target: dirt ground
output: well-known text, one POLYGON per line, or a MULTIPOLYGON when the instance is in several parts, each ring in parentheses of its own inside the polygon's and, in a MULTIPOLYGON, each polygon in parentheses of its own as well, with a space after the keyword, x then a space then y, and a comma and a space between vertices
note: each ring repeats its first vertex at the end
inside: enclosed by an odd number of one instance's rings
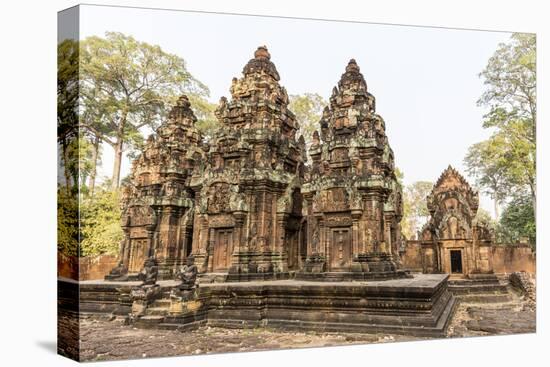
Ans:
MULTIPOLYGON (((194 331, 183 332, 172 330, 138 329, 125 324, 119 320, 112 321, 93 319, 82 319, 81 324, 81 359, 87 361, 129 359, 183 355, 235 352, 344 345, 419 340, 418 338, 397 335, 375 334, 298 332, 284 332, 264 328, 241 330, 214 328, 206 326, 194 331)), ((512 302, 498 304, 460 303, 448 329, 448 337, 462 337, 535 332, 535 311, 529 308, 523 298, 515 296, 512 302)))

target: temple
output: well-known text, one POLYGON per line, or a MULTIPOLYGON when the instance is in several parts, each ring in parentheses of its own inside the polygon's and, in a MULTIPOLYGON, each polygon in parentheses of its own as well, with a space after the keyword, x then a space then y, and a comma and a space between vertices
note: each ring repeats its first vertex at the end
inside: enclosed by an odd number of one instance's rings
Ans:
POLYGON ((289 107, 289 98, 267 48, 261 45, 243 69, 242 78, 232 78, 230 101, 223 96, 214 114, 222 127, 205 143, 194 126, 196 119, 187 98, 182 96, 156 134, 149 137, 142 155, 134 161, 129 182, 124 192, 122 225, 125 235, 120 254, 121 261, 104 280, 80 285, 80 312, 123 314, 136 326, 187 329, 208 325, 227 327, 248 327, 269 326, 290 329, 366 332, 388 332, 415 335, 444 335, 457 300, 448 290, 447 274, 412 274, 401 267, 400 249, 403 245, 400 224, 403 213, 401 187, 396 178, 393 152, 389 145, 384 120, 376 113, 375 101, 355 60, 348 63, 323 113, 309 151, 312 164, 308 166, 305 139, 297 134, 299 125, 289 107))
POLYGON ((355 279, 396 276, 401 236, 399 223, 402 216, 401 189, 395 176, 393 152, 388 143, 384 120, 375 112, 375 97, 368 92, 366 83, 355 60, 351 59, 330 99, 330 106, 326 107, 319 125, 321 133, 315 131, 309 153, 312 160, 312 167, 306 183, 301 187, 304 198, 304 212, 307 217, 307 258, 304 270, 309 279, 324 277, 335 279, 345 277, 343 272, 355 279))
POLYGON ((222 127, 210 142, 210 148, 207 153, 207 165, 205 170, 192 177, 191 186, 195 194, 195 214, 192 253, 201 274, 211 274, 210 279, 223 280, 244 280, 288 277, 289 270, 296 270, 299 264, 298 256, 300 221, 302 213, 300 187, 304 171, 305 145, 303 137, 295 138, 298 127, 294 114, 288 109, 289 100, 286 90, 279 83, 280 77, 267 49, 260 46, 244 68, 240 79, 234 78, 231 87, 231 100, 222 97, 215 113, 222 127))
POLYGON ((156 134, 150 136, 143 153, 133 164, 130 184, 125 187, 123 225, 125 238, 121 251, 122 266, 108 279, 120 278, 121 268, 127 267, 129 280, 142 268, 145 260, 151 256, 159 263, 159 279, 172 278, 176 270, 191 253, 203 281, 278 279, 294 277, 305 279, 357 279, 398 277, 406 275, 398 269, 401 243, 400 222, 402 216, 401 189, 395 176, 393 152, 388 143, 384 120, 376 113, 374 96, 368 92, 366 83, 355 60, 350 60, 334 91, 319 123, 320 133, 315 131, 309 151, 312 167, 306 167, 305 139, 295 137, 299 127, 294 115, 288 108, 288 94, 279 83, 280 77, 267 49, 261 46, 245 66, 241 79, 234 78, 231 87, 231 100, 222 97, 215 113, 221 127, 206 145, 194 125, 196 120, 186 96, 182 96, 156 134))
MULTIPOLYGON (((230 99, 222 97, 215 112, 220 128, 207 140, 199 132, 189 99, 183 94, 154 134, 148 137, 142 153, 135 159, 123 189, 121 224, 124 234, 115 268, 107 276, 79 282, 58 278, 58 308, 78 321, 81 315, 108 314, 136 327, 186 331, 202 327, 255 328, 265 327, 292 330, 400 334, 419 337, 448 336, 448 327, 459 300, 505 303, 511 300, 507 285, 495 274, 534 268, 534 256, 508 256, 511 247, 494 246, 492 231, 476 217, 480 198, 461 175, 450 166, 440 176, 426 200, 430 218, 419 234, 420 239, 406 241, 400 230, 403 213, 402 193, 384 121, 376 111, 375 101, 355 60, 350 60, 335 87, 307 150, 304 136, 297 136, 300 125, 289 106, 289 98, 266 46, 260 46, 242 70, 242 77, 231 80, 230 99), (513 264, 502 259, 522 259, 513 264)), ((63 326, 70 341, 75 328, 63 326)), ((74 350, 81 347, 76 340, 74 350)))
POLYGON ((157 133, 149 136, 142 154, 133 161, 129 183, 125 185, 122 197, 123 214, 121 223, 125 235, 119 255, 122 263, 117 272, 108 275, 107 279, 134 279, 143 267, 146 260, 151 257, 159 264, 159 279, 172 278, 176 267, 184 264, 186 258, 191 252, 194 205, 194 194, 189 185, 193 170, 202 162, 204 154, 201 144, 201 136, 195 127, 196 118, 190 107, 190 102, 186 96, 181 96, 168 115, 168 119, 158 128, 157 133))
POLYGON ((422 267, 423 273, 446 273, 460 277, 470 277, 476 274, 493 274, 492 255, 493 235, 487 226, 476 219, 479 202, 479 194, 471 188, 469 184, 457 170, 449 166, 440 176, 427 199, 427 206, 430 213, 430 219, 423 227, 420 234, 422 267))

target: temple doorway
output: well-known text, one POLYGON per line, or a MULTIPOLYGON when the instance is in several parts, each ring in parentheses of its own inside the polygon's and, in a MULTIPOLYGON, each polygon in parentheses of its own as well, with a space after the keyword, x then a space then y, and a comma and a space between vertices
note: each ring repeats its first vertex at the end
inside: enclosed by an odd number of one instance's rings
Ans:
POLYGON ((213 265, 214 271, 224 271, 228 269, 230 264, 230 259, 232 251, 232 239, 233 229, 217 229, 216 232, 214 250, 214 258, 213 265))
POLYGON ((462 251, 460 250, 452 250, 450 251, 451 265, 451 273, 461 273, 463 272, 462 261, 462 251))
POLYGON ((299 231, 293 231, 285 235, 285 240, 289 270, 294 270, 298 269, 299 263, 299 231))
POLYGON ((129 262, 128 271, 133 273, 134 272, 139 272, 143 267, 144 262, 146 258, 147 241, 146 237, 142 239, 131 239, 131 252, 129 262))
POLYGON ((337 228, 332 230, 332 240, 331 263, 331 269, 345 268, 350 266, 351 260, 351 239, 350 232, 349 228, 337 228))

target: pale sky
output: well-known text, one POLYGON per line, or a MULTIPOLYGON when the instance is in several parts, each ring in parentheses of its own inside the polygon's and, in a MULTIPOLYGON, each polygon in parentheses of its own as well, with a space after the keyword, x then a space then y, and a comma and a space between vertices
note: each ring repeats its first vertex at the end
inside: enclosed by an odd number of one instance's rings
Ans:
MULTIPOLYGON (((475 105, 484 90, 483 82, 478 76, 499 44, 508 40, 512 33, 385 25, 263 17, 93 6, 81 6, 80 33, 81 40, 92 35, 103 36, 107 30, 129 34, 138 40, 160 45, 163 50, 184 58, 192 75, 210 88, 210 101, 217 103, 222 95, 230 97, 229 89, 232 77, 240 77, 242 69, 259 45, 266 45, 281 77, 281 83, 290 94, 317 93, 328 100, 332 89, 336 85, 350 58, 355 58, 366 80, 369 92, 375 96, 377 112, 384 118, 390 145, 394 151, 396 164, 404 173, 405 185, 420 180, 435 181, 449 164, 458 169, 473 183, 464 170, 463 160, 469 146, 488 137, 491 133, 480 126, 485 110, 475 105)), ((110 176, 112 172, 112 150, 105 145, 100 176, 110 176)), ((480 206, 494 215, 490 198, 481 195, 480 206)), ((124 159, 121 178, 129 174, 130 160, 124 159)))

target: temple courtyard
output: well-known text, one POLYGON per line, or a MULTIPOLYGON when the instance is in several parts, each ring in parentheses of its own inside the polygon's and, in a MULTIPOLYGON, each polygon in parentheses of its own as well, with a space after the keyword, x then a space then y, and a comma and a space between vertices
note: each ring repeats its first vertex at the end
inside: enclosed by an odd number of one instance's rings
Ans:
MULTIPOLYGON (((431 337, 417 337, 385 333, 373 333, 319 332, 307 331, 292 332, 263 327, 243 329, 234 329, 204 326, 194 330, 183 331, 152 328, 137 328, 127 323, 124 318, 104 314, 82 318, 80 323, 81 341, 81 361, 93 361, 174 356, 182 355, 205 354, 316 347, 393 342, 400 341, 427 340, 431 337)), ((446 332, 448 338, 528 333, 535 332, 536 313, 530 300, 509 286, 509 296, 507 301, 489 303, 460 301, 453 315, 446 332)))

